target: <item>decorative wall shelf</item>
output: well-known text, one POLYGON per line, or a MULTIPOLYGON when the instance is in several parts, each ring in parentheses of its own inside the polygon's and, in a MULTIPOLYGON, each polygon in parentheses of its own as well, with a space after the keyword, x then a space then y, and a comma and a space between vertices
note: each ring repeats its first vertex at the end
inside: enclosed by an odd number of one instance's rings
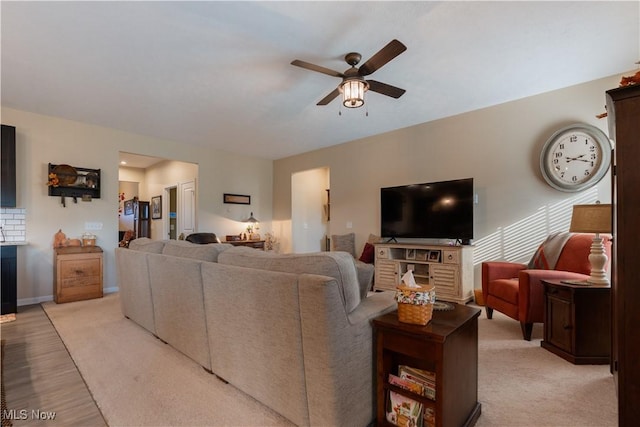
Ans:
POLYGON ((48 175, 49 179, 48 186, 48 195, 62 197, 62 205, 65 205, 64 198, 69 197, 73 198, 75 203, 79 197, 84 201, 90 201, 94 198, 100 198, 101 170, 78 167, 62 164, 57 165, 49 163, 48 168, 48 175))

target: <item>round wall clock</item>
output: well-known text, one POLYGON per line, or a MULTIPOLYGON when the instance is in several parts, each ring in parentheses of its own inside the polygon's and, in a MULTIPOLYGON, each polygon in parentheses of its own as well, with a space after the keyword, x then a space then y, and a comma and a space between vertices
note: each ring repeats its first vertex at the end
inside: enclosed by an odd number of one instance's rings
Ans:
POLYGON ((586 124, 574 124, 558 130, 547 140, 541 152, 540 165, 543 177, 550 186, 561 191, 572 192, 584 190, 598 183, 605 175, 609 169, 611 157, 611 144, 606 134, 596 127, 586 124))

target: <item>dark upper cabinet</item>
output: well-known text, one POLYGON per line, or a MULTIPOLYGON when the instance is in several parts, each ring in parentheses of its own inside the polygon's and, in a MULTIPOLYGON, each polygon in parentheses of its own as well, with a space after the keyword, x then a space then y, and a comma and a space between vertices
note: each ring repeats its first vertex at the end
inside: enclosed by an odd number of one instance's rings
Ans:
POLYGON ((0 207, 16 207, 16 137, 15 127, 2 124, 1 127, 1 164, 0 166, 1 180, 0 207))
POLYGON ((606 91, 610 136, 615 142, 614 157, 614 166, 612 177, 613 238, 611 268, 612 316, 612 372, 617 386, 618 408, 618 423, 619 427, 637 426, 640 418, 640 341, 638 333, 640 322, 640 269, 638 265, 638 255, 640 251, 640 190, 640 169, 638 163, 640 156, 640 84, 606 91))

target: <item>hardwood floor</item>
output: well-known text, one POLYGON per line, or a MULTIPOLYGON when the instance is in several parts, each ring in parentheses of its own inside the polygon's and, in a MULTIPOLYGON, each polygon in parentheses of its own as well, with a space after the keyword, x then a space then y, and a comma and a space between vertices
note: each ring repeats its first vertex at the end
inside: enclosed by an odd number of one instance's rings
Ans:
POLYGON ((4 346, 3 375, 8 411, 4 415, 11 419, 13 426, 107 426, 102 415, 62 341, 40 305, 18 307, 17 321, 0 324, 0 330, 4 346))

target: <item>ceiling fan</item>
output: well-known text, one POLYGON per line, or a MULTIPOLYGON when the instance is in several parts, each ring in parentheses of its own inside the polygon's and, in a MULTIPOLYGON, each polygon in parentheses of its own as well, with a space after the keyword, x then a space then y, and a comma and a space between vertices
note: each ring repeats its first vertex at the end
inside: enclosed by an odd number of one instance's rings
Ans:
POLYGON ((368 90, 392 97, 397 99, 405 93, 403 89, 373 80, 365 80, 364 77, 372 74, 407 49, 400 41, 394 39, 358 68, 356 66, 362 58, 361 54, 354 52, 349 53, 345 56, 345 60, 351 67, 342 73, 320 66, 299 60, 291 61, 292 65, 343 79, 340 85, 329 94, 317 103, 317 105, 327 105, 342 93, 344 106, 350 108, 356 108, 364 105, 364 93, 368 90))

